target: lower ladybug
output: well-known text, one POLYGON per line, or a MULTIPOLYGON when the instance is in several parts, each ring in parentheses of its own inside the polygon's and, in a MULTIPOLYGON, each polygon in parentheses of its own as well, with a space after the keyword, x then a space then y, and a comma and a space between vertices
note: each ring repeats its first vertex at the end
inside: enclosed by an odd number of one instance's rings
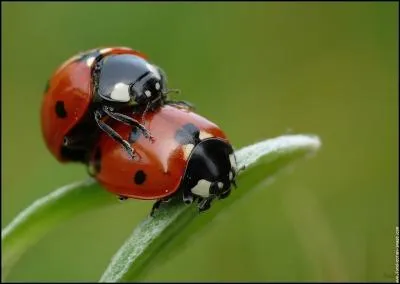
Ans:
MULTIPOLYGON (((150 200, 157 200, 153 207, 151 215, 160 204, 180 195, 185 203, 189 204, 197 199, 200 212, 210 208, 212 200, 216 198, 225 199, 230 193, 233 184, 236 188, 235 180, 237 173, 237 166, 233 148, 222 130, 215 124, 203 117, 187 109, 166 105, 144 115, 146 126, 156 138, 151 143, 138 128, 133 128, 119 122, 113 126, 118 133, 136 149, 138 160, 132 160, 126 152, 107 135, 101 135, 89 161, 89 172, 109 191, 116 194, 122 199, 132 198, 150 200)), ((139 114, 133 112, 132 118, 136 119, 139 114)))

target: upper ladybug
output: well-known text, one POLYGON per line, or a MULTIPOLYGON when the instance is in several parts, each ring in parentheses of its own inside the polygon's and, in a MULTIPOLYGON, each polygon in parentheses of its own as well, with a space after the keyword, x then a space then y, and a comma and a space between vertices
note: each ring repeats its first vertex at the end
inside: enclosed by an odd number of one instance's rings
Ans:
POLYGON ((190 104, 183 101, 171 101, 167 99, 167 95, 171 90, 166 89, 166 75, 160 68, 152 64, 147 60, 147 56, 140 52, 126 47, 113 47, 92 49, 71 57, 58 68, 47 83, 43 100, 41 114, 41 121, 43 136, 46 144, 50 151, 60 162, 79 161, 85 162, 98 136, 100 129, 123 146, 130 156, 134 157, 134 149, 114 130, 104 122, 110 118, 140 129, 146 137, 150 139, 151 135, 141 123, 131 117, 120 112, 128 108, 135 112, 144 112, 164 104, 172 104, 181 105, 191 108, 190 104))

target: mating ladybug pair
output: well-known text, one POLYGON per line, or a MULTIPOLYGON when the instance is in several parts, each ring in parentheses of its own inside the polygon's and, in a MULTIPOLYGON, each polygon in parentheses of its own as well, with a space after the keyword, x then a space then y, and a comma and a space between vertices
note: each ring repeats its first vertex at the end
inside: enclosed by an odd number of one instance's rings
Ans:
POLYGON ((168 95, 172 90, 167 89, 165 73, 158 67, 148 61, 145 55, 129 48, 114 47, 90 50, 70 58, 55 72, 47 84, 42 106, 41 119, 44 140, 51 153, 61 162, 81 162, 88 165, 89 172, 108 190, 116 194, 122 199, 131 198, 157 200, 152 210, 158 207, 160 203, 180 194, 186 204, 198 200, 199 211, 207 210, 215 198, 224 198, 228 196, 238 171, 233 149, 222 130, 212 122, 194 113, 191 104, 184 101, 169 100, 168 95))

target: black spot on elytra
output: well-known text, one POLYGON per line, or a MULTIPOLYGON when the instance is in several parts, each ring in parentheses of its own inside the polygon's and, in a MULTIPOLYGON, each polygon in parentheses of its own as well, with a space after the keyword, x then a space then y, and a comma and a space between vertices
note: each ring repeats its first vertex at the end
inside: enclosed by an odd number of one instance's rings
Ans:
POLYGON ((55 106, 55 110, 56 114, 59 118, 65 118, 67 117, 67 113, 65 109, 64 102, 62 101, 57 101, 55 106))
POLYGON ((139 185, 144 183, 146 179, 146 175, 142 170, 138 170, 140 171, 137 171, 134 177, 134 182, 139 185))
POLYGON ((131 132, 128 140, 131 143, 133 143, 137 141, 140 137, 142 133, 141 131, 138 127, 134 127, 131 132))
POLYGON ((96 173, 99 173, 101 170, 101 152, 100 148, 97 148, 95 153, 94 158, 93 165, 96 173))
POLYGON ((48 80, 46 83, 45 90, 44 88, 44 93, 47 93, 49 89, 50 85, 50 81, 48 80))
POLYGON ((183 145, 188 144, 193 144, 195 145, 200 142, 199 136, 200 132, 199 128, 197 128, 194 124, 190 123, 189 123, 180 128, 176 133, 175 138, 179 143, 183 145))

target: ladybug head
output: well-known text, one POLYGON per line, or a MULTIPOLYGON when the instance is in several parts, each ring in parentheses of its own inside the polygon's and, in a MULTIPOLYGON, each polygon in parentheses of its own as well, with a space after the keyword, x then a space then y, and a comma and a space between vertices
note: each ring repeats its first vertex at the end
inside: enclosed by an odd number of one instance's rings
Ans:
POLYGON ((227 141, 217 138, 207 138, 195 146, 190 155, 187 166, 184 178, 181 184, 183 191, 189 191, 194 195, 206 198, 212 195, 222 197, 229 194, 232 184, 235 185, 236 167, 236 161, 232 147, 227 141))
POLYGON ((142 58, 131 54, 124 54, 122 55, 113 55, 104 57, 98 62, 94 72, 95 92, 100 99, 117 103, 136 103, 140 105, 144 105, 165 98, 166 94, 166 77, 163 71, 159 68, 151 64, 142 58))
POLYGON ((137 104, 142 105, 149 103, 156 100, 163 99, 166 94, 166 83, 164 78, 159 71, 153 66, 149 64, 149 71, 139 78, 139 80, 129 86, 129 92, 130 96, 137 104))

